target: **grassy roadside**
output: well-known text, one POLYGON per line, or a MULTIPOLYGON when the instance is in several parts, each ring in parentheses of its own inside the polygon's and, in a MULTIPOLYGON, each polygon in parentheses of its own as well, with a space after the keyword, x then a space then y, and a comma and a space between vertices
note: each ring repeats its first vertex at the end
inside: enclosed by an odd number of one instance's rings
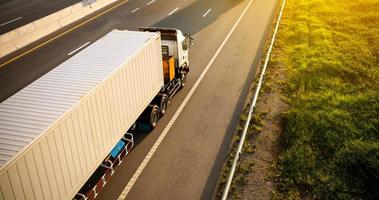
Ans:
POLYGON ((287 79, 284 91, 284 100, 289 106, 289 110, 283 114, 283 132, 281 138, 283 149, 277 164, 278 175, 276 179, 278 186, 273 198, 280 199, 295 199, 299 198, 324 199, 379 199, 379 48, 379 0, 289 0, 284 15, 275 50, 276 57, 273 62, 283 63, 287 69, 287 79))
MULTIPOLYGON (((274 199, 379 199, 379 27, 379 0, 288 0, 268 70, 269 75, 265 84, 266 89, 262 92, 243 156, 232 187, 231 199, 255 199, 264 191, 270 190, 270 197, 274 199), (281 102, 289 107, 280 111, 279 115, 275 112, 270 112, 272 103, 281 102), (271 157, 262 163, 266 166, 260 170, 259 163, 263 160, 260 155, 271 157), (280 129, 273 130, 268 124, 279 123, 280 129), (265 188, 257 186, 271 181, 275 183, 265 188), (254 181, 259 173, 265 177, 260 181, 254 181), (264 135, 272 135, 278 139, 266 139, 264 135), (276 73, 279 69, 283 73, 276 73), (262 144, 262 140, 269 141, 262 144)), ((225 178, 220 179, 221 188, 225 178)), ((238 130, 235 141, 239 141, 238 130)), ((240 117, 243 124, 244 114, 240 117)), ((267 200, 267 195, 261 198, 267 200)), ((224 175, 229 172, 226 168, 224 175)))

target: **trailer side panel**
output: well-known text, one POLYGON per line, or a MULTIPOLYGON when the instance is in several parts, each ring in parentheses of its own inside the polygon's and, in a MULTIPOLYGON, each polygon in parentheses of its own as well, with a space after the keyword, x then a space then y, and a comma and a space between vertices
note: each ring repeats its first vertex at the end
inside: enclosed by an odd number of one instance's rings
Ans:
POLYGON ((0 199, 69 199, 73 197, 151 101, 158 93, 163 86, 163 76, 160 35, 156 33, 149 33, 125 31, 112 31, 110 33, 0 104, 0 168, 0 199))

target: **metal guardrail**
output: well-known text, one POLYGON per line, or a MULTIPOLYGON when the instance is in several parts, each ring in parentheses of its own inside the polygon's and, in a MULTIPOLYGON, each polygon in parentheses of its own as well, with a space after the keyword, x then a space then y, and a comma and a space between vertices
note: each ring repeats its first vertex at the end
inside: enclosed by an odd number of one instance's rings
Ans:
POLYGON ((283 0, 282 6, 280 12, 276 25, 274 33, 272 37, 271 42, 265 61, 259 80, 250 109, 249 110, 248 117, 245 123, 243 131, 233 163, 232 167, 231 168, 229 176, 223 193, 222 200, 226 200, 228 196, 230 188, 234 175, 238 161, 242 152, 242 149, 246 136, 252 116, 262 84, 265 74, 266 70, 272 50, 276 37, 282 16, 286 1, 287 0, 283 0))

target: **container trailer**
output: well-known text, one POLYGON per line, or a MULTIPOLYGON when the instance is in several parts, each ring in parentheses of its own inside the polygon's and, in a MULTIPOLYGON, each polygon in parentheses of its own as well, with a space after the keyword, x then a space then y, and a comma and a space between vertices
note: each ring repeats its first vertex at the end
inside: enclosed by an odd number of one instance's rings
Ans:
POLYGON ((4 101, 0 103, 0 199, 94 199, 109 180, 116 168, 133 147, 133 136, 130 131, 141 126, 153 129, 161 116, 165 114, 168 100, 184 85, 189 71, 188 49, 192 41, 190 35, 183 35, 180 30, 163 28, 141 28, 140 31, 129 31, 113 30, 92 44, 4 101))

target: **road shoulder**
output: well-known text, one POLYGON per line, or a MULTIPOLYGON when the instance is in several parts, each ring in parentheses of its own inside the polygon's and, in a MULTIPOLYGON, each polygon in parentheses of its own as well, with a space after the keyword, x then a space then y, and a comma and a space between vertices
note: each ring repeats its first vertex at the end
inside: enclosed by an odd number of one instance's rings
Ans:
MULTIPOLYGON (((265 79, 258 98, 255 111, 252 118, 247 135, 232 184, 229 196, 232 199, 270 199, 274 193, 275 189, 275 164, 279 157, 281 151, 280 142, 280 136, 282 132, 282 113, 286 111, 288 106, 283 100, 283 83, 286 78, 284 65, 275 61, 275 59, 278 55, 273 54, 266 72, 265 79)), ((239 122, 234 135, 233 142, 223 168, 223 171, 220 177, 215 198, 220 199, 224 191, 224 187, 228 177, 231 164, 234 158, 243 128, 246 122, 248 113, 256 88, 258 79, 251 86, 245 104, 244 110, 241 115, 239 122)), ((263 65, 263 59, 259 66, 260 70, 263 65)), ((266 41, 266 50, 269 45, 269 41, 266 41)), ((273 26, 277 23, 274 20, 273 26)), ((277 12, 279 12, 279 6, 277 12)))

